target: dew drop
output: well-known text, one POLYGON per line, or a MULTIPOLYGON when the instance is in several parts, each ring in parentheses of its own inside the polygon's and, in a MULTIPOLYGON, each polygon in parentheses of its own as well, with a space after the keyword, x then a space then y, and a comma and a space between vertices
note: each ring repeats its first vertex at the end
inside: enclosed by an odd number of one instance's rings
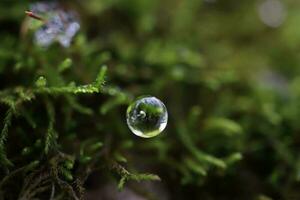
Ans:
POLYGON ((158 99, 154 97, 148 96, 146 97, 144 96, 139 98, 130 105, 127 110, 127 123, 130 130, 136 135, 140 137, 146 138, 150 138, 156 136, 162 132, 165 128, 167 124, 168 116, 167 110, 164 104, 158 99))

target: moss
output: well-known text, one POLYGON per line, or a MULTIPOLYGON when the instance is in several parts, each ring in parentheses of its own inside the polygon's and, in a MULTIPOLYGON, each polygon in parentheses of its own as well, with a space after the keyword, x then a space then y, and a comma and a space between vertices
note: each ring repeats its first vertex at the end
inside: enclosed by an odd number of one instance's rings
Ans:
POLYGON ((23 13, 30 8, 27 1, 0 2, 0 122, 2 128, 0 135, 0 199, 85 199, 85 194, 96 188, 105 188, 106 184, 115 183, 116 188, 129 187, 148 199, 152 190, 137 182, 142 180, 155 181, 161 180, 170 199, 299 199, 299 129, 299 80, 300 76, 297 39, 300 29, 290 27, 297 22, 300 3, 288 1, 282 2, 289 17, 284 19, 283 24, 275 29, 267 26, 260 20, 256 9, 260 2, 250 1, 191 1, 169 0, 162 1, 132 0, 126 3, 118 0, 89 0, 85 1, 63 1, 64 8, 77 11, 81 26, 68 49, 54 43, 47 48, 39 47, 34 41, 34 33, 44 23, 34 21, 23 13), (134 98, 143 95, 150 95, 161 99, 167 107, 169 115, 168 125, 163 134, 149 140, 136 137, 128 128, 126 122, 126 109, 134 98))

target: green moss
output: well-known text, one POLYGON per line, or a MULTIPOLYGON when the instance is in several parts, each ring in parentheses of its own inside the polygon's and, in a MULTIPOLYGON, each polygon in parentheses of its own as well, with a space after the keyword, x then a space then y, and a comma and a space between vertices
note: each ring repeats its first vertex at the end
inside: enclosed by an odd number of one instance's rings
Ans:
POLYGON ((152 190, 137 181, 161 181, 162 185, 154 183, 172 199, 299 199, 299 173, 300 169, 299 144, 300 116, 299 93, 300 61, 297 46, 299 42, 299 2, 283 1, 288 16, 278 28, 271 28, 262 23, 256 9, 260 2, 252 1, 231 1, 132 0, 128 1, 112 0, 64 1, 66 8, 77 10, 81 20, 81 28, 69 48, 63 48, 56 42, 47 49, 37 46, 33 41, 33 32, 43 24, 29 20, 23 12, 29 8, 28 1, 13 1, 0 3, 0 178, 0 199, 81 199, 94 188, 102 188, 111 183, 120 188, 128 187, 146 198, 152 190), (167 107, 169 115, 168 125, 163 134, 149 140, 138 138, 128 130, 126 122, 126 108, 137 96, 150 95, 161 99, 167 107))

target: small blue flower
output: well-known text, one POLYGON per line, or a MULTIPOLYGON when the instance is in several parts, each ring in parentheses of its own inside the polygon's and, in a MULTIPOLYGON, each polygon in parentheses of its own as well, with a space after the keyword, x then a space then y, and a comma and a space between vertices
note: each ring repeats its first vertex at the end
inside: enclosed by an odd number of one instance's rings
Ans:
POLYGON ((31 12, 42 16, 44 20, 44 24, 35 32, 34 37, 37 44, 43 47, 48 47, 54 42, 58 42, 64 47, 69 47, 71 43, 73 38, 76 34, 80 28, 79 20, 75 12, 62 9, 57 3, 53 2, 38 2, 40 3, 35 3, 30 6, 31 12))

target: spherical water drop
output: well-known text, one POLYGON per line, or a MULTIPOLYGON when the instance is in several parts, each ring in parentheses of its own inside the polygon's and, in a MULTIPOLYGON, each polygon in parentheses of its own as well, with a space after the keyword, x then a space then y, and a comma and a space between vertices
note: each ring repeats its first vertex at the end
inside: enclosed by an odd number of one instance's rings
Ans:
POLYGON ((128 107, 127 112, 127 123, 131 131, 136 135, 144 138, 148 138, 153 137, 161 133, 165 128, 167 124, 168 116, 167 110, 164 104, 158 99, 154 97, 140 97, 128 107))

